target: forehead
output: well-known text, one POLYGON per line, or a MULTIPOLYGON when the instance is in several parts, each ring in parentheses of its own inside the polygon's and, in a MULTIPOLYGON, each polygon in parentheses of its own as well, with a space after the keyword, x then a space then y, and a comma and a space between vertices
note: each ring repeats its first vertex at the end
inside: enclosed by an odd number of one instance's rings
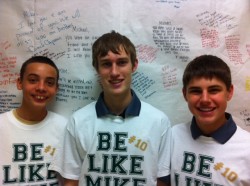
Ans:
POLYGON ((116 54, 116 52, 112 52, 111 50, 108 51, 106 55, 102 56, 99 56, 98 58, 99 60, 103 60, 115 57, 118 58, 130 58, 130 54, 127 53, 123 47, 119 47, 119 51, 118 49, 116 54))
POLYGON ((187 86, 188 88, 193 87, 203 87, 218 86, 226 87, 225 83, 223 81, 216 77, 209 78, 203 77, 196 77, 192 79, 191 79, 187 86))
POLYGON ((57 72, 55 68, 52 66, 48 64, 44 63, 34 62, 35 63, 31 63, 27 65, 25 70, 24 75, 34 74, 41 75, 46 76, 44 75, 52 76, 56 77, 57 76, 57 72))

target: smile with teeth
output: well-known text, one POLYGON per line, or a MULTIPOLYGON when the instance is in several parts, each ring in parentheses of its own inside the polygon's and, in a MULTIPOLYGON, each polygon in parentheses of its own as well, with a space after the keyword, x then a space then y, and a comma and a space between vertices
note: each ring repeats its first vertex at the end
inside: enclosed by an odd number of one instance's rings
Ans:
POLYGON ((197 109, 203 112, 210 112, 214 110, 216 108, 199 108, 197 109))
POLYGON ((113 84, 118 84, 122 82, 122 80, 111 80, 110 83, 113 84))
POLYGON ((36 99, 41 100, 43 100, 47 97, 43 96, 35 96, 36 99))

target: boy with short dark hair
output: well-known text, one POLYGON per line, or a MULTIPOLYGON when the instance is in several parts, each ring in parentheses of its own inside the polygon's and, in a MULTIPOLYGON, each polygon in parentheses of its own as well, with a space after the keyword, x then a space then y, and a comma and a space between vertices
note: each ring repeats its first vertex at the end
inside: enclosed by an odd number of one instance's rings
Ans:
POLYGON ((20 107, 0 115, 0 139, 1 143, 0 154, 0 181, 2 186, 7 185, 51 185, 61 185, 60 179, 57 176, 53 171, 48 170, 51 160, 56 150, 56 146, 61 136, 66 125, 66 119, 63 117, 53 112, 47 110, 47 106, 56 95, 58 88, 58 83, 59 73, 58 69, 53 61, 46 57, 40 56, 34 56, 23 63, 20 72, 20 76, 17 80, 17 89, 22 91, 23 95, 22 102, 20 107))
POLYGON ((157 179, 170 174, 170 122, 166 115, 162 112, 148 104, 139 100, 135 93, 131 88, 132 73, 136 71, 138 64, 135 48, 131 41, 126 37, 114 31, 103 35, 93 44, 93 64, 99 76, 103 91, 100 95, 97 101, 93 102, 74 113, 68 123, 64 141, 60 151, 51 166, 51 169, 59 172, 62 176, 66 178, 65 186, 72 185, 79 185, 83 186, 96 185, 113 185, 140 186, 144 185, 153 186, 157 186, 157 179))
POLYGON ((171 158, 171 186, 194 185, 201 185, 240 186, 246 186, 250 185, 250 176, 249 172, 250 158, 250 133, 242 129, 236 125, 230 113, 225 112, 227 107, 227 102, 233 97, 233 86, 231 80, 231 73, 229 68, 225 62, 216 56, 208 55, 203 55, 196 58, 189 63, 186 68, 183 75, 183 95, 188 105, 190 111, 193 115, 192 121, 186 124, 180 124, 172 127, 171 158))

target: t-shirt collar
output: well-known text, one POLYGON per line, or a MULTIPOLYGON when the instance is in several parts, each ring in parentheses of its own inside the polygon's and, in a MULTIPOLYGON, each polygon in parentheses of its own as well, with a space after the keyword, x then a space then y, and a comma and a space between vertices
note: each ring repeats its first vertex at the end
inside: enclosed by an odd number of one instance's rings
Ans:
MULTIPOLYGON (((122 117, 133 116, 139 116, 141 107, 141 103, 139 99, 133 90, 131 88, 132 98, 132 99, 130 103, 122 115, 122 117)), ((97 117, 101 117, 103 116, 112 114, 113 116, 113 113, 111 113, 105 104, 104 99, 104 93, 102 92, 99 97, 97 101, 95 106, 96 110, 97 117)))
MULTIPOLYGON (((236 132, 237 128, 237 127, 230 113, 225 113, 225 115, 227 119, 226 123, 217 130, 211 134, 211 137, 215 139, 218 142, 222 144, 225 144, 233 135, 236 132)), ((197 139, 199 136, 203 135, 202 131, 198 127, 194 117, 193 117, 191 122, 191 126, 190 128, 193 139, 197 139)))

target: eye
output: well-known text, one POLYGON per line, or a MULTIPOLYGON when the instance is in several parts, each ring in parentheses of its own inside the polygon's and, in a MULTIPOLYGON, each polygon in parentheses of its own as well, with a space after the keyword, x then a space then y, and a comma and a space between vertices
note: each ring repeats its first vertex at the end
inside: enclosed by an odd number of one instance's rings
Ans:
POLYGON ((190 88, 189 90, 188 88, 188 92, 189 94, 193 94, 197 95, 202 93, 201 89, 194 88, 190 88))
POLYGON ((124 66, 129 62, 125 60, 122 60, 118 62, 118 65, 120 66, 124 66))
POLYGON ((215 94, 221 91, 221 89, 217 87, 209 89, 209 91, 211 94, 215 94))
POLYGON ((112 63, 111 65, 111 62, 105 61, 107 62, 103 62, 101 63, 101 67, 102 67, 106 68, 111 67, 112 63))
POLYGON ((38 79, 34 77, 29 77, 28 80, 29 83, 34 84, 38 81, 38 79))
POLYGON ((55 79, 48 79, 46 82, 47 85, 51 87, 55 85, 56 83, 55 79))

